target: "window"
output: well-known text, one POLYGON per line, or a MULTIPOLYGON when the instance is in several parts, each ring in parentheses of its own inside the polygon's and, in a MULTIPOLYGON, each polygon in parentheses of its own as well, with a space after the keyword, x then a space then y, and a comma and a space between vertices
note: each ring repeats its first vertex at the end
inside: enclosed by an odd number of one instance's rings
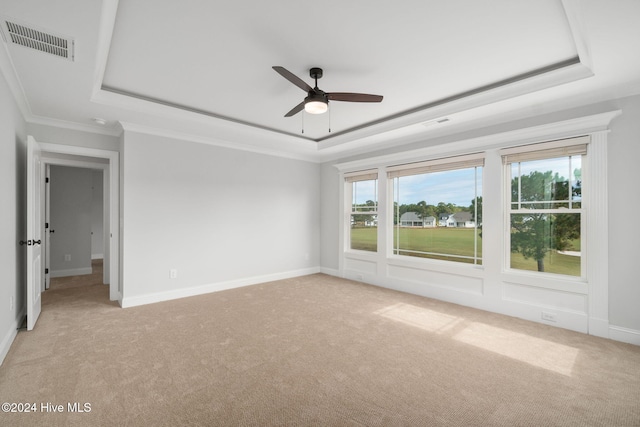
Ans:
POLYGON ((393 254, 403 256, 426 258, 476 264, 482 264, 481 226, 482 222, 482 172, 484 160, 480 154, 461 157, 450 158, 388 168, 389 177, 392 181, 393 193, 393 254))
POLYGON ((509 267, 515 269, 559 274, 582 277, 583 273, 582 259, 584 246, 582 241, 584 217, 582 198, 583 192, 582 166, 587 150, 586 143, 576 144, 580 139, 523 147, 519 153, 512 149, 502 157, 506 167, 508 190, 510 194, 508 206, 509 267), (564 145, 568 143, 576 145, 564 145))
POLYGON ((349 243, 348 248, 355 250, 360 250, 377 252, 377 233, 378 221, 377 172, 360 172, 353 174, 346 174, 345 179, 348 187, 347 191, 351 191, 351 198, 349 243))

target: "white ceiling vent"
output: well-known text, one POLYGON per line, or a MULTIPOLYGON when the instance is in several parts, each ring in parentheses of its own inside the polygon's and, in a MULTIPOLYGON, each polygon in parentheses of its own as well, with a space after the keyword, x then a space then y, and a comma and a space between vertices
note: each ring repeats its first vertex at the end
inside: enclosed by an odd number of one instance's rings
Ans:
POLYGON ((2 19, 2 34, 6 42, 15 44, 47 53, 72 61, 74 61, 74 39, 59 35, 55 35, 49 32, 24 25, 9 19, 2 19))
POLYGON ((442 117, 444 118, 435 119, 425 122, 422 123, 422 125, 427 127, 438 124, 442 124, 447 122, 451 120, 447 117, 442 117))

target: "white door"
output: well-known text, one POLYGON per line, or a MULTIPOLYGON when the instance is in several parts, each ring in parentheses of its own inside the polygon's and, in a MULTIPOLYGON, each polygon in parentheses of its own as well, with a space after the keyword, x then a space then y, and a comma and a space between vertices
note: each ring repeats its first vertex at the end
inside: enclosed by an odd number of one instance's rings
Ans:
POLYGON ((41 150, 39 144, 29 135, 27 149, 27 330, 33 330, 41 310, 41 295, 44 282, 43 257, 42 251, 43 225, 42 216, 43 204, 41 150))

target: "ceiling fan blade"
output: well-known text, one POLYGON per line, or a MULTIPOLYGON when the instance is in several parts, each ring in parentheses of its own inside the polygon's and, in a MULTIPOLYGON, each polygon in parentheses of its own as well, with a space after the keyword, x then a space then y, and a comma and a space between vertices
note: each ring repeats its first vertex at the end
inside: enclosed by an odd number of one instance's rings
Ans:
POLYGON ((305 105, 305 101, 303 101, 292 109, 286 114, 285 113, 285 117, 290 117, 294 115, 303 110, 305 105))
POLYGON ((283 67, 279 66, 273 66, 272 68, 286 79, 306 92, 312 91, 312 88, 308 84, 298 77, 283 67))
POLYGON ((356 93, 326 93, 329 100, 339 101, 354 102, 381 102, 384 96, 367 94, 356 93))

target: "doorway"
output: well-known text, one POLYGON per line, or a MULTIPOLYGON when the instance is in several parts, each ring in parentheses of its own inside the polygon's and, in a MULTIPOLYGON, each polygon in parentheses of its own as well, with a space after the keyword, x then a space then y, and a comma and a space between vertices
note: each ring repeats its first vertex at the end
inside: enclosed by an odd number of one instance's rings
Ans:
POLYGON ((117 300, 121 305, 123 292, 120 273, 120 255, 119 196, 120 192, 119 181, 119 153, 114 151, 39 142, 43 167, 48 168, 52 165, 85 168, 102 171, 103 193, 103 265, 104 269, 103 282, 109 284, 109 300, 117 300))
MULTIPOLYGON (((109 280, 103 270, 103 262, 105 251, 104 244, 106 240, 108 207, 108 194, 105 190, 104 178, 107 166, 107 162, 98 162, 101 168, 69 166, 45 163, 45 227, 44 231, 45 289, 49 289, 51 281, 62 283, 59 278, 95 274, 96 268, 102 272, 99 277, 92 278, 92 282, 107 284, 109 280)), ((86 166, 91 166, 96 162, 83 162, 86 166)))

